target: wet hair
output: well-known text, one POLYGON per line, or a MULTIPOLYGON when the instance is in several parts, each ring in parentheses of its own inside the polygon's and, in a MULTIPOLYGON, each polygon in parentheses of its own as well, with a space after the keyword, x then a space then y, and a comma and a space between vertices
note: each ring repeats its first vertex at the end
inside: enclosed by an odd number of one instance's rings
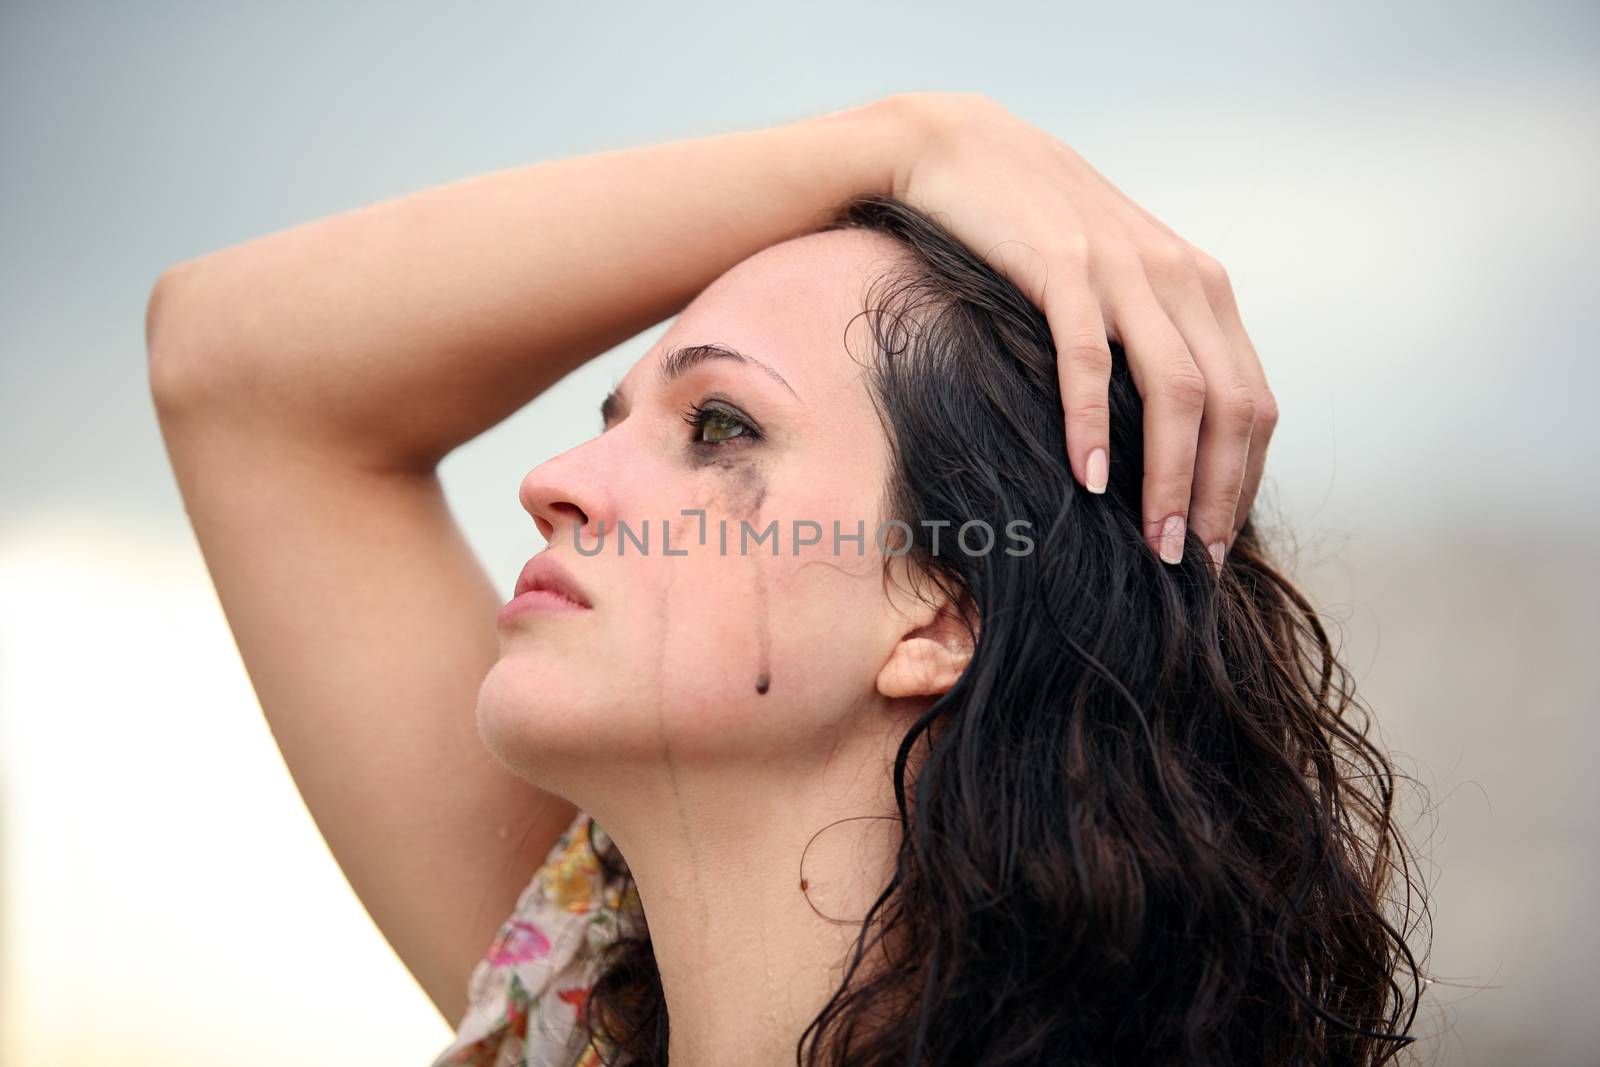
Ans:
MULTIPOLYGON (((870 391, 883 421, 892 461, 883 507, 910 527, 912 572, 976 620, 972 659, 958 681, 914 722, 900 744, 892 775, 903 838, 891 878, 867 913, 840 986, 799 1040, 797 1065, 1360 1065, 1390 1063, 1405 1049, 1427 980, 1410 942, 1429 914, 1413 851, 1396 821, 1396 774, 1315 609, 1272 561, 1252 515, 1243 525, 1219 576, 1192 532, 1178 566, 1161 562, 1142 536, 1143 406, 1119 343, 1111 342, 1109 489, 1099 496, 1080 487, 1068 468, 1055 352, 1047 321, 1018 288, 921 210, 877 193, 849 201, 819 232, 859 228, 894 238, 899 256, 868 292, 870 391), (950 532, 976 518, 998 531, 1017 518, 1028 522, 1033 551, 969 553, 950 532)), ((648 932, 608 944, 585 1014, 610 1064, 666 1064, 669 1018, 648 932)), ((601 858, 611 876, 632 881, 613 845, 601 858)))

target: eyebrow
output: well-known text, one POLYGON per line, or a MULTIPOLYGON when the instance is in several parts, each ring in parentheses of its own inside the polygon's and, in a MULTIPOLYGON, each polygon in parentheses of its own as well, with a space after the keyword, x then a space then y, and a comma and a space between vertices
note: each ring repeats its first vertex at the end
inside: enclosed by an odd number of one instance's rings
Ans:
MULTIPOLYGON (((681 346, 670 350, 661 357, 657 369, 658 382, 668 385, 701 363, 715 359, 727 359, 758 368, 774 379, 798 399, 798 395, 784 378, 766 362, 726 345, 715 343, 681 346)), ((628 406, 619 385, 608 393, 599 407, 603 426, 608 428, 627 411, 628 406)))

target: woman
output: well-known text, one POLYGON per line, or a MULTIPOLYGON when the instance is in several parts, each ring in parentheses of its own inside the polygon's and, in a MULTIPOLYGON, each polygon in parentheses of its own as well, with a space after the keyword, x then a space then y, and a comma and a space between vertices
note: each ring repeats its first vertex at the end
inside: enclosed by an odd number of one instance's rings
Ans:
POLYGON ((1220 269, 1120 195, 1066 148, 980 98, 912 93, 795 124, 506 171, 316 223, 181 265, 158 282, 149 316, 152 388, 191 519, 277 741, 336 857, 398 954, 460 1032, 439 1063, 1380 1063, 1406 1042, 1400 972, 1418 968, 1386 908, 1392 867, 1408 856, 1389 819, 1389 764, 1344 714, 1352 699, 1313 610, 1272 568, 1249 520, 1273 407, 1220 269), (490 627, 495 598, 440 497, 438 461, 586 359, 679 311, 673 326, 603 402, 604 433, 532 470, 519 497, 547 541, 490 627))

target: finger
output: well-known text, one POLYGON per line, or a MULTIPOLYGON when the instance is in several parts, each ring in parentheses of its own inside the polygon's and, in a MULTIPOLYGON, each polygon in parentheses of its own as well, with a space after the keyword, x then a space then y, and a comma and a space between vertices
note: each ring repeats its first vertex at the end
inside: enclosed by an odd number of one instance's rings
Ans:
POLYGON ((1198 278, 1187 290, 1188 296, 1174 311, 1173 319, 1206 383, 1206 393, 1200 427, 1189 522, 1190 528, 1205 547, 1219 571, 1235 530, 1235 518, 1249 456, 1256 411, 1253 394, 1244 376, 1241 360, 1220 326, 1198 278))
POLYGON ((1205 400, 1205 380, 1181 335, 1144 280, 1123 284, 1111 307, 1119 337, 1128 355, 1129 370, 1143 400, 1145 448, 1141 506, 1145 540, 1165 562, 1176 563, 1182 560, 1201 417, 1205 400))
POLYGON ((1208 298, 1217 315, 1218 324, 1232 346, 1245 383, 1253 398, 1255 413, 1246 465, 1229 542, 1229 548, 1248 518, 1262 480, 1267 449, 1279 419, 1279 411, 1275 397, 1267 383, 1262 365, 1243 325, 1230 283, 1223 274, 1208 287, 1208 298))
POLYGON ((1051 288, 1046 311, 1056 349, 1058 375, 1065 413, 1066 449, 1075 478, 1091 492, 1105 493, 1109 469, 1109 386, 1112 362, 1103 318, 1091 286, 1085 280, 1079 286, 1051 288))

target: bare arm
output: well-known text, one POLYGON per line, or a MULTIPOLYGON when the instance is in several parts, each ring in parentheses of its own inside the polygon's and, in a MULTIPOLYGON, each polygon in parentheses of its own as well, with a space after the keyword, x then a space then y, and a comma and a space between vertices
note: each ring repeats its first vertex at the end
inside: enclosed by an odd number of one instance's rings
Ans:
POLYGON ((709 281, 750 254, 805 230, 851 194, 892 188, 897 161, 917 134, 914 112, 895 99, 776 127, 567 159, 485 175, 293 228, 177 265, 158 280, 147 313, 151 387, 169 456, 200 546, 264 713, 298 787, 343 871, 376 923, 450 1023, 464 1012, 467 977, 534 869, 577 810, 498 765, 479 743, 473 711, 479 684, 498 654, 493 615, 502 598, 465 541, 442 493, 435 466, 449 451, 504 419, 574 367, 679 310, 709 281))
POLYGON ((681 310, 704 286, 744 258, 820 223, 837 203, 858 192, 889 191, 917 133, 917 103, 897 95, 869 105, 773 127, 576 157, 486 174, 296 227, 176 265, 159 280, 151 303, 152 375, 171 407, 195 405, 262 428, 275 427, 373 470, 431 471, 448 452, 505 418, 578 365, 681 310))

